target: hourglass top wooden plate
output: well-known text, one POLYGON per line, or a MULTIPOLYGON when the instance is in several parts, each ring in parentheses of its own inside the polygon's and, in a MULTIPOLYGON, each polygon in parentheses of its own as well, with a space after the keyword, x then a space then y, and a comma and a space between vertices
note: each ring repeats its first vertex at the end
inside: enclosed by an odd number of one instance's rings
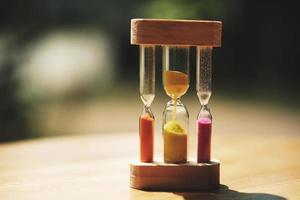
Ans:
POLYGON ((198 20, 175 20, 153 19, 131 19, 131 44, 138 44, 136 45, 144 44, 167 45, 178 45, 201 46, 206 46, 221 47, 221 40, 222 22, 218 21, 198 20))

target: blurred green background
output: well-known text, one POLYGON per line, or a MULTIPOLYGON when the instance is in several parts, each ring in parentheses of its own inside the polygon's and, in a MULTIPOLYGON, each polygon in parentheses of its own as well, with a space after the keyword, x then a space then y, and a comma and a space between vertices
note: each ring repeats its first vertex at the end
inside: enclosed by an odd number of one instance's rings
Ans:
MULTIPOLYGON (((243 125, 247 124, 250 116, 255 128, 260 127, 259 131, 270 132, 271 127, 279 132, 299 133, 300 88, 298 52, 299 54, 299 43, 298 14, 296 3, 290 1, 268 2, 264 1, 220 0, 147 0, 143 1, 131 0, 110 1, 96 0, 43 0, 29 0, 25 1, 9 0, 1 0, 0 5, 0 141, 4 141, 53 135, 120 132, 137 132, 138 126, 137 119, 142 109, 138 88, 139 81, 138 70, 139 55, 137 46, 130 46, 130 18, 167 18, 221 20, 223 24, 222 48, 214 48, 213 63, 213 92, 211 107, 218 127, 227 127, 224 131, 252 133, 243 129, 243 125), (240 120, 240 129, 235 129, 232 124, 240 120), (281 123, 286 125, 281 129, 275 128, 281 123), (270 120, 265 123, 260 123, 262 118, 270 120)), ((153 110, 158 122, 157 129, 159 130, 162 111, 168 99, 161 87, 161 48, 157 50, 157 95, 153 104, 153 110)), ((192 123, 200 109, 195 90, 194 68, 195 64, 195 49, 191 51, 191 86, 189 91, 183 98, 189 109, 192 123)))

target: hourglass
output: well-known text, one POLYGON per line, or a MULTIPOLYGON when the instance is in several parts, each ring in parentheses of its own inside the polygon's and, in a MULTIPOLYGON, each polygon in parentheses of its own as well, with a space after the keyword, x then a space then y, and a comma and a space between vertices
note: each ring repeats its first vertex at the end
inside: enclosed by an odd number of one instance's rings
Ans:
POLYGON ((151 45, 141 45, 140 48, 140 96, 143 103, 144 104, 143 111, 139 119, 139 125, 140 147, 140 162, 153 162, 153 150, 154 142, 153 144, 154 136, 154 117, 152 112, 150 106, 154 99, 155 95, 155 46, 151 45))
POLYGON ((206 162, 210 162, 211 158, 211 138, 212 120, 212 116, 208 107, 208 103, 211 95, 211 79, 212 79, 211 75, 212 69, 211 70, 212 54, 212 47, 197 47, 197 51, 196 74, 196 85, 197 95, 199 99, 201 105, 201 109, 198 115, 197 124, 198 143, 197 146, 197 162, 199 163, 206 162))
POLYGON ((184 104, 180 101, 180 97, 185 94, 189 87, 189 46, 172 46, 166 45, 162 47, 163 49, 163 83, 164 89, 168 96, 172 98, 167 104, 163 113, 163 127, 164 149, 164 161, 167 163, 185 163, 187 160, 187 140, 189 116, 187 109, 184 104))
POLYGON ((212 47, 221 47, 221 29, 222 23, 218 21, 188 20, 137 19, 131 20, 131 44, 140 45, 140 96, 144 105, 144 108, 139 120, 140 152, 140 160, 130 164, 130 186, 137 189, 156 190, 194 190, 198 191, 203 190, 214 190, 219 188, 220 164, 217 160, 211 159, 211 132, 212 118, 208 105, 211 94, 211 61, 212 47), (155 95, 155 50, 156 46, 161 46, 163 54, 162 72, 164 90, 171 99, 167 104, 163 112, 163 121, 162 130, 164 150, 163 155, 163 159, 156 158, 153 154, 154 136, 154 117, 151 111, 150 107, 155 95), (196 47, 197 51, 196 68, 196 86, 197 92, 201 105, 201 109, 196 121, 197 127, 197 159, 188 157, 189 114, 187 109, 180 99, 187 91, 190 85, 189 60, 189 52, 191 47, 196 47))

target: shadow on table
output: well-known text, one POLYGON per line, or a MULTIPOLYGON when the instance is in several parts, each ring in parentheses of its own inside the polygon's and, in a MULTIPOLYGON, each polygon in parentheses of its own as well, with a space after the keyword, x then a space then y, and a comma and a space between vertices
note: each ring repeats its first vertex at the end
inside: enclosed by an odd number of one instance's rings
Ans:
POLYGON ((230 189, 225 185, 221 185, 219 191, 209 192, 167 192, 172 194, 166 194, 166 192, 160 191, 162 192, 154 191, 146 191, 131 189, 131 193, 130 198, 131 200, 148 199, 165 199, 174 198, 173 194, 174 195, 178 196, 181 200, 181 197, 186 200, 241 200, 286 200, 286 198, 280 196, 264 193, 244 193, 236 191, 230 189))
POLYGON ((174 194, 181 196, 186 200, 191 200, 195 199, 200 200, 224 200, 229 199, 248 200, 254 200, 252 199, 259 200, 286 200, 286 198, 280 196, 264 193, 244 193, 236 191, 230 189, 225 185, 221 185, 219 191, 213 192, 185 192, 174 192, 174 194))

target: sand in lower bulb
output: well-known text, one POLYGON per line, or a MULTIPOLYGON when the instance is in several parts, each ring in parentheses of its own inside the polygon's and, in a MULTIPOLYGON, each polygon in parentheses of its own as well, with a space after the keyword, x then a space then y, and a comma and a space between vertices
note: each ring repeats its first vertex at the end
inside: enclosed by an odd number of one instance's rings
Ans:
POLYGON ((154 120, 149 114, 145 114, 140 117, 140 158, 141 162, 152 162, 153 160, 153 156, 154 136, 154 120))
POLYGON ((198 138, 197 157, 197 162, 200 163, 205 163, 210 162, 211 158, 210 156, 211 154, 210 150, 211 148, 211 128, 212 122, 210 118, 201 118, 197 120, 197 128, 198 138))
POLYGON ((179 123, 174 120, 170 121, 164 125, 164 134, 163 132, 164 138, 164 161, 167 163, 183 163, 187 161, 187 135, 186 131, 179 123))

